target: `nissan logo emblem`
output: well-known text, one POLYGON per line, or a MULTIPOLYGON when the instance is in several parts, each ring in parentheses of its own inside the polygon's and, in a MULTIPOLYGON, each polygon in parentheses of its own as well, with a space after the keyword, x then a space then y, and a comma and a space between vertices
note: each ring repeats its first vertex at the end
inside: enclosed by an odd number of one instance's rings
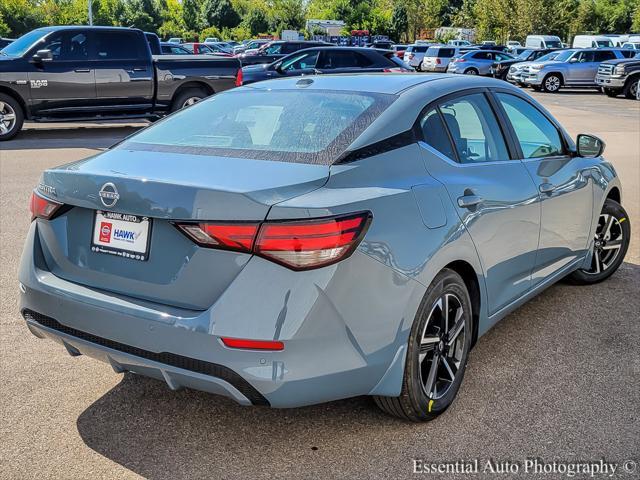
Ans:
POLYGON ((98 192, 102 203, 106 207, 113 207, 117 202, 119 198, 118 192, 114 184, 110 182, 104 184, 98 192))

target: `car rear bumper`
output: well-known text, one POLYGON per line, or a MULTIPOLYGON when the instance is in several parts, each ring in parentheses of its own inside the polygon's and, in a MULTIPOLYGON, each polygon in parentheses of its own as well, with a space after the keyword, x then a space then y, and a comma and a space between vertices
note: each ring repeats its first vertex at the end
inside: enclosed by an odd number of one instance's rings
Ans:
POLYGON ((426 64, 422 63, 422 68, 424 71, 431 72, 446 72, 447 70, 447 66, 440 65, 426 64))
POLYGON ((71 355, 84 354, 110 364, 116 372, 129 371, 165 381, 170 388, 192 388, 226 396, 243 405, 269 405, 273 407, 295 407, 367 394, 398 395, 401 387, 406 343, 411 325, 424 291, 424 286, 408 278, 399 283, 397 272, 359 251, 339 264, 306 272, 295 272, 257 257, 252 258, 215 304, 205 311, 181 309, 82 286, 57 277, 48 270, 41 252, 36 222, 32 222, 20 266, 20 309, 31 332, 41 338, 50 338, 63 345, 71 355), (225 347, 220 337, 283 341, 283 351, 242 350, 225 347))
POLYGON ((626 78, 600 75, 597 75, 595 79, 597 85, 602 87, 619 89, 624 88, 626 78))

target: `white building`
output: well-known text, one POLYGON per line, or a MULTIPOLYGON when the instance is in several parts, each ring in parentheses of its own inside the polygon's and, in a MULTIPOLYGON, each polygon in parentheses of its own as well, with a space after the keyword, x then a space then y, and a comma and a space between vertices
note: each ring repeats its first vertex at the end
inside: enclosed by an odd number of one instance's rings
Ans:
POLYGON ((441 27, 435 30, 435 36, 440 38, 452 35, 455 35, 454 39, 461 40, 466 40, 474 44, 476 34, 475 29, 464 28, 448 27, 441 27))
POLYGON ((345 22, 340 20, 331 20, 309 19, 306 23, 306 30, 311 31, 311 30, 319 28, 325 31, 327 36, 339 36, 342 30, 345 26, 345 22))

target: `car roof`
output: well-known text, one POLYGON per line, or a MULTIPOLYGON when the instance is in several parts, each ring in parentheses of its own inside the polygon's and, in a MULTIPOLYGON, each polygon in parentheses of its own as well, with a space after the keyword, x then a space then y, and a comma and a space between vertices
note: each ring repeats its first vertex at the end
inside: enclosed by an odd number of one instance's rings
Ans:
POLYGON ((441 75, 435 76, 413 73, 404 74, 368 73, 366 74, 328 74, 316 76, 295 77, 267 80, 240 88, 267 89, 297 89, 302 85, 297 82, 305 81, 304 88, 310 90, 327 90, 390 94, 397 94, 418 85, 425 84, 449 77, 461 77, 457 75, 441 75))

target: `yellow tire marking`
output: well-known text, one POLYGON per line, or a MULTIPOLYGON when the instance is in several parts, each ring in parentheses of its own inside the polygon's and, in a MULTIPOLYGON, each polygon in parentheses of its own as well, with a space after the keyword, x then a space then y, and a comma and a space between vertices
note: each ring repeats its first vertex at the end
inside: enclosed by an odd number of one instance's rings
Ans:
POLYGON ((430 414, 432 410, 432 406, 434 402, 434 401, 432 398, 429 402, 428 407, 428 411, 430 414))
POLYGON ((623 218, 619 220, 619 223, 621 223, 625 221, 626 219, 627 218, 623 218))

